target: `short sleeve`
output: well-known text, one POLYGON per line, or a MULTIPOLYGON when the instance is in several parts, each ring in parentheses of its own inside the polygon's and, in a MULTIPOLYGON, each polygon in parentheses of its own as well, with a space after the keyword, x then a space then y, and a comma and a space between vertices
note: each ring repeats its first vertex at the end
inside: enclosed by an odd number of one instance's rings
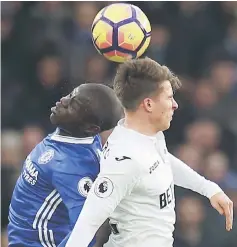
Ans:
POLYGON ((92 164, 94 161, 92 158, 91 162, 88 156, 85 160, 69 157, 71 158, 66 158, 60 161, 60 163, 53 169, 52 176, 52 181, 53 185, 59 193, 61 197, 63 202, 68 209, 70 221, 70 225, 73 227, 80 213, 85 201, 89 191, 91 189, 93 181, 94 181, 98 171, 91 169, 90 168, 89 160, 92 164))

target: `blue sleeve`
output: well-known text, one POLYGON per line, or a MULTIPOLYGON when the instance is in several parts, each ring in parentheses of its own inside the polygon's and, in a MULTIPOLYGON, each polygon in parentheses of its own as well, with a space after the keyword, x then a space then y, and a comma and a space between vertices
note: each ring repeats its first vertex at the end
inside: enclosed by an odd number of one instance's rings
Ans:
MULTIPOLYGON (((57 247, 65 247, 68 240, 71 234, 70 232, 57 247)), ((88 247, 93 247, 95 243, 95 237, 91 242, 88 247)))
MULTIPOLYGON (((74 158, 69 155, 65 158, 61 159, 57 166, 52 169, 52 181, 53 185, 59 193, 69 213, 70 227, 72 230, 76 222, 84 204, 87 195, 99 171, 99 163, 92 155, 84 154, 79 158, 74 158)), ((64 246, 67 240, 66 239, 58 246, 64 246)), ((68 238, 70 234, 66 237, 68 238)))

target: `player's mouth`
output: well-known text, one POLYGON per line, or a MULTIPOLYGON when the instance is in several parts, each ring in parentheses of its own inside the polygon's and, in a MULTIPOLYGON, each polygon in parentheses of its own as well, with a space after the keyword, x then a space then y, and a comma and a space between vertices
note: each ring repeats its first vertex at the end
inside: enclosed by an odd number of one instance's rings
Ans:
POLYGON ((175 113, 172 113, 170 117, 171 121, 173 118, 173 114, 175 113))
POLYGON ((63 108, 63 106, 60 102, 56 102, 56 106, 52 107, 51 110, 51 111, 53 114, 57 114, 57 113, 62 106, 63 108))
POLYGON ((56 111, 56 106, 55 106, 51 108, 51 112, 54 114, 56 114, 57 110, 56 111))

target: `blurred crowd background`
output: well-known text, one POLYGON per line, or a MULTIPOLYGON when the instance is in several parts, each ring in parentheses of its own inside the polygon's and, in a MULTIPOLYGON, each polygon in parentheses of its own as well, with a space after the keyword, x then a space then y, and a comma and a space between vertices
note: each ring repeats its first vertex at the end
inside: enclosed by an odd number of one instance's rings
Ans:
MULTIPOLYGON (((53 129, 49 121, 50 109, 61 96, 65 95, 74 87, 85 81, 111 83, 117 65, 107 61, 96 52, 92 44, 90 30, 93 19, 98 11, 111 2, 1 2, 1 65, 2 97, 1 111, 2 117, 1 178, 1 208, 2 246, 7 247, 6 228, 9 202, 14 185, 26 155, 53 129)), ((183 88, 175 95, 180 107, 174 117, 171 128, 165 133, 170 151, 184 161, 196 171, 219 184, 227 193, 235 203, 235 215, 237 211, 237 67, 237 2, 132 2, 145 12, 152 24, 152 40, 146 55, 161 63, 167 65, 182 78, 183 88)), ((231 233, 225 232, 225 219, 212 209, 207 199, 187 190, 176 188, 177 198, 177 221, 175 235, 175 247, 237 247, 237 219, 231 233)))

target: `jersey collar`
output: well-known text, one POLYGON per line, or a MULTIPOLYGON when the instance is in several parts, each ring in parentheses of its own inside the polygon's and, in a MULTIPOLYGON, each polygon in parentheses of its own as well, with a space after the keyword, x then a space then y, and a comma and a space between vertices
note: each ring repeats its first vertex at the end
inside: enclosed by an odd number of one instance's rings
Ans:
POLYGON ((51 139, 57 141, 66 143, 77 144, 92 144, 94 141, 94 137, 79 138, 66 136, 59 135, 59 128, 57 128, 55 132, 52 134, 51 139))
POLYGON ((152 141, 156 141, 157 139, 157 134, 153 136, 151 136, 145 135, 136 131, 132 129, 130 129, 124 126, 124 123, 125 119, 121 119, 120 121, 119 119, 118 126, 118 127, 126 131, 131 134, 136 135, 136 137, 139 137, 149 139, 152 141))

